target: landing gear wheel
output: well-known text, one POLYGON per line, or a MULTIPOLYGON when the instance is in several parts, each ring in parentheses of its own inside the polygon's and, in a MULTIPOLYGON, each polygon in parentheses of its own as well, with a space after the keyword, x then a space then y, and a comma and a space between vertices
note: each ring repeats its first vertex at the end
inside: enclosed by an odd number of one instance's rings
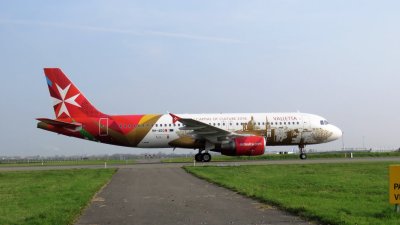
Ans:
POLYGON ((299 147, 300 155, 299 156, 301 160, 303 160, 307 159, 307 156, 304 149, 305 147, 305 145, 303 141, 301 141, 300 145, 299 143, 299 147))
POLYGON ((202 161, 205 162, 210 162, 211 158, 211 155, 208 153, 203 153, 202 156, 202 161))
POLYGON ((201 162, 202 160, 202 154, 201 153, 197 153, 195 156, 195 161, 197 162, 201 162))

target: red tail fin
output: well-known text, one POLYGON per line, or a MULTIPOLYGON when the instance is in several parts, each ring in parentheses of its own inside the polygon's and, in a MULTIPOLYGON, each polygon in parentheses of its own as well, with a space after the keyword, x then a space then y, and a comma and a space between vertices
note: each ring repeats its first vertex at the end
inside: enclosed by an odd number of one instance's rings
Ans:
POLYGON ((97 110, 85 97, 59 68, 44 68, 44 71, 49 89, 50 95, 53 101, 53 105, 55 113, 57 119, 66 119, 90 117, 97 117, 104 116, 104 114, 97 110))

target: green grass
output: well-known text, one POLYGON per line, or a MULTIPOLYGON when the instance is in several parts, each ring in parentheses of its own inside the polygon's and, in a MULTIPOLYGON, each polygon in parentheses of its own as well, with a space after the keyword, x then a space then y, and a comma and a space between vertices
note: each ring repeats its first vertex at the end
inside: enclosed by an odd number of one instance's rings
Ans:
POLYGON ((31 161, 28 163, 27 159, 22 161, 17 161, 19 162, 13 161, 9 162, 5 161, 0 161, 0 167, 11 167, 32 166, 64 166, 85 165, 104 165, 105 162, 107 162, 107 165, 118 165, 133 164, 136 162, 133 160, 77 160, 55 161, 31 161))
POLYGON ((0 172, 0 224, 4 225, 25 224, 46 224, 53 225, 72 224, 81 211, 88 203, 96 192, 111 178, 115 171, 114 169, 100 169, 96 170, 90 169, 75 169, 73 170, 35 171, 13 172, 0 172))
MULTIPOLYGON (((299 154, 265 154, 267 155, 255 156, 234 156, 212 155, 212 161, 217 162, 232 161, 255 160, 280 160, 299 159, 299 154)), ((397 152, 357 152, 353 153, 353 158, 362 157, 396 157, 400 156, 400 152, 396 151, 397 152)), ((334 158, 341 158, 350 157, 350 153, 344 154, 346 153, 307 153, 308 159, 334 158)), ((193 157, 180 157, 174 158, 163 159, 162 162, 167 163, 176 163, 193 162, 193 157)))
POLYGON ((229 167, 184 167, 187 171, 207 180, 236 191, 240 193, 260 200, 306 218, 326 224, 400 224, 400 214, 394 213, 394 207, 388 203, 388 167, 391 163, 385 162, 379 163, 324 164, 247 166, 229 167))

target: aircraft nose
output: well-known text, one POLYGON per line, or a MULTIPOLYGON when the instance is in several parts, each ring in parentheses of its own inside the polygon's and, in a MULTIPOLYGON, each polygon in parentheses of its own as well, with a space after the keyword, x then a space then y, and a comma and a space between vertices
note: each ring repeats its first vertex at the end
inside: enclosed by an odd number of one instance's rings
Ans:
POLYGON ((341 129, 340 129, 337 127, 333 125, 331 125, 331 130, 332 134, 330 138, 331 140, 331 141, 339 139, 341 136, 342 138, 342 133, 341 129))

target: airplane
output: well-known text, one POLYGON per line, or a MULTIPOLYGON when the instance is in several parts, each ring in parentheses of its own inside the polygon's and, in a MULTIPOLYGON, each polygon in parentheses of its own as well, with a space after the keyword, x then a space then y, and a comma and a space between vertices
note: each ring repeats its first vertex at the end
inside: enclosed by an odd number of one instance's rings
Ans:
POLYGON ((297 112, 291 113, 229 113, 207 114, 175 114, 171 113, 161 114, 109 115, 101 112, 95 108, 69 79, 60 68, 43 68, 52 101, 56 119, 38 118, 38 128, 64 135, 112 145, 143 148, 184 148, 193 149, 198 151, 194 159, 199 162, 209 162, 211 158, 210 151, 230 156, 255 156, 264 154, 267 146, 278 146, 295 145, 299 147, 300 159, 307 159, 305 145, 325 143, 339 139, 342 135, 342 131, 337 127, 331 124, 323 117, 316 115, 297 112))

